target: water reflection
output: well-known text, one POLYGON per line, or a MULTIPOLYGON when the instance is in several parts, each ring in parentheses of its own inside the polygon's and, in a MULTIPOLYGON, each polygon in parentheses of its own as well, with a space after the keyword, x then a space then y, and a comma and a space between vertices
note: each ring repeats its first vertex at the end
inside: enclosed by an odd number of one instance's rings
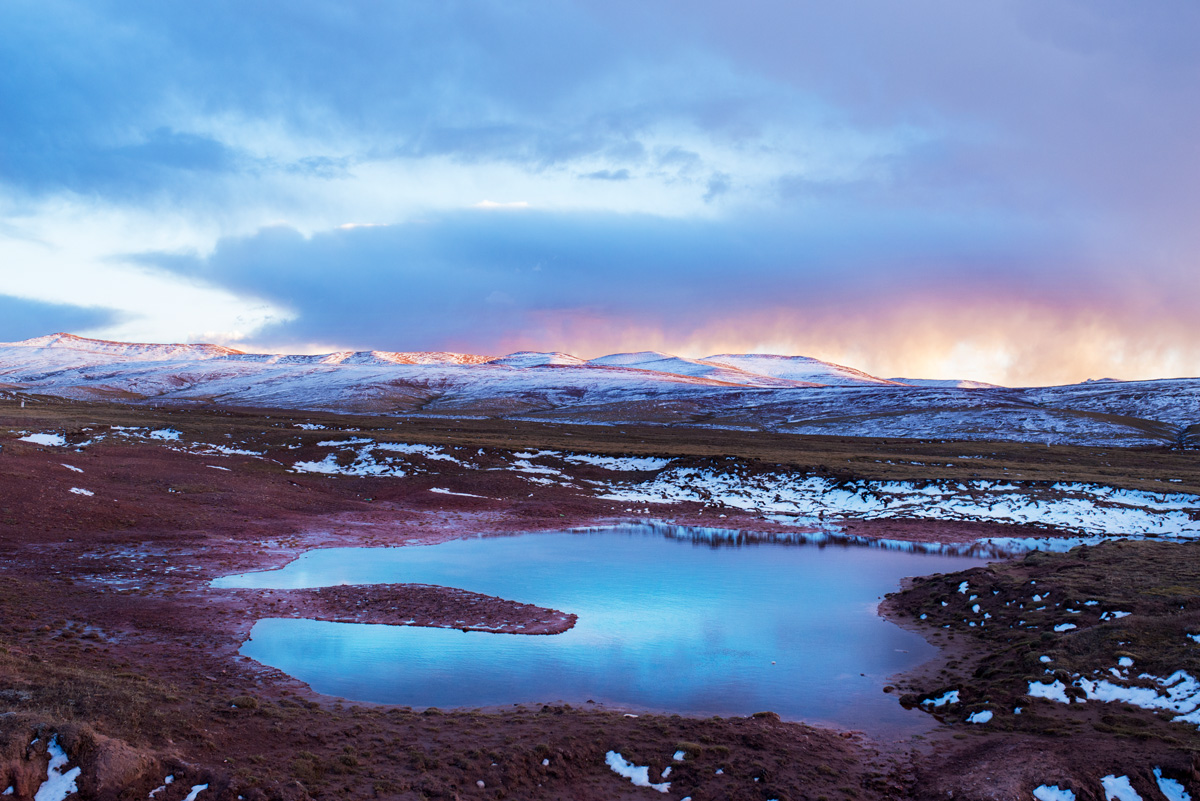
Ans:
POLYGON ((932 657, 933 649, 920 637, 884 621, 873 612, 879 596, 897 588, 903 576, 952 571, 983 563, 979 557, 865 548, 800 546, 773 541, 716 538, 703 529, 631 526, 614 529, 454 541, 437 545, 386 549, 328 549, 308 553, 281 570, 223 578, 217 586, 293 588, 366 583, 412 582, 445 585, 576 613, 580 619, 571 631, 554 636, 517 636, 453 630, 270 619, 259 621, 241 652, 308 682, 317 691, 358 700, 421 706, 477 706, 554 701, 584 703, 587 699, 639 708, 701 714, 744 714, 770 709, 787 718, 829 722, 861 729, 922 728, 922 715, 903 711, 881 688, 887 677, 932 657))

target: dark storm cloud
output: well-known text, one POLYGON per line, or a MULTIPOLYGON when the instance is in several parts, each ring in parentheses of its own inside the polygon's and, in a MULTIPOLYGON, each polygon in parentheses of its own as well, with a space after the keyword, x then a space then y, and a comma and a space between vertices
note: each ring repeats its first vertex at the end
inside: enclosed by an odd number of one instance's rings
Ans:
MULTIPOLYGON (((871 218, 853 215, 788 220, 756 218, 723 223, 616 214, 554 214, 531 211, 476 211, 394 226, 338 230, 306 238, 289 227, 269 227, 250 237, 223 240, 208 258, 144 254, 135 258, 142 264, 266 300, 292 310, 296 319, 255 335, 256 342, 281 346, 298 342, 337 342, 357 348, 426 349, 453 346, 484 350, 508 334, 536 330, 542 316, 576 314, 608 319, 632 316, 670 330, 719 316, 752 314, 765 305, 817 310, 824 304, 873 304, 902 293, 960 290, 987 283, 997 270, 1026 270, 1020 266, 1053 253, 1053 243, 1018 224, 998 225, 960 219, 871 218)), ((1039 281, 1044 290, 1058 292, 1052 280, 1039 281)))
POLYGON ((49 303, 6 295, 0 295, 0 341, 18 341, 57 332, 77 333, 118 322, 123 315, 111 310, 49 303))

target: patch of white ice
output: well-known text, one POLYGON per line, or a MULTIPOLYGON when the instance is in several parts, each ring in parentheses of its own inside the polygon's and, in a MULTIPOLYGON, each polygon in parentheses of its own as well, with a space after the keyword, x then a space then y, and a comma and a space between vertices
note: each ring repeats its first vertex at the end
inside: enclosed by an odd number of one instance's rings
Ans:
POLYGON ((1040 801, 1075 801, 1075 793, 1069 789, 1060 788, 1056 785, 1041 785, 1033 790, 1033 796, 1040 801))
POLYGON ((989 710, 984 710, 979 712, 971 713, 966 720, 967 723, 980 724, 989 722, 993 717, 993 712, 989 710))
POLYGON ((457 496, 477 498, 486 498, 482 496, 468 493, 454 492, 448 489, 442 488, 431 488, 429 491, 433 493, 457 496))
POLYGON ((19 438, 19 441, 29 442, 34 444, 50 446, 65 446, 66 442, 65 438, 59 434, 43 433, 33 433, 19 438))
POLYGON ((1031 697, 1042 698, 1061 703, 1070 703, 1070 700, 1066 694, 1066 687, 1061 680, 1055 680, 1053 683, 1048 685, 1033 681, 1029 682, 1028 693, 1031 697))
POLYGON ((1060 633, 1072 630, 1077 628, 1077 625, 1073 623, 1063 623, 1054 626, 1053 630, 1060 633))
POLYGON ((78 791, 75 780, 81 773, 81 767, 75 767, 64 773, 61 769, 69 762, 69 758, 58 743, 57 736, 53 736, 48 744, 47 751, 50 758, 47 770, 47 779, 41 784, 34 797, 34 801, 62 801, 69 795, 78 791))
POLYGON ((664 469, 670 463, 670 459, 654 457, 616 457, 587 454, 566 454, 561 457, 564 461, 581 464, 588 464, 612 471, 652 471, 664 469))
POLYGON ((1191 801, 1190 796, 1180 782, 1163 776, 1161 767, 1155 767, 1153 772, 1160 791, 1166 797, 1167 801, 1191 801))
POLYGON ((62 466, 74 472, 83 473, 84 471, 79 468, 65 463, 61 463, 61 467, 62 466))
POLYGON ((94 496, 94 492, 83 488, 73 487, 68 490, 74 494, 91 497, 94 496))
POLYGON ((185 797, 184 801, 196 801, 197 796, 204 790, 208 789, 209 785, 206 783, 192 786, 189 794, 185 797))
POLYGON ((1104 790, 1106 801, 1142 801, 1141 797, 1132 787, 1128 776, 1118 776, 1110 774, 1101 779, 1101 783, 1104 790))
POLYGON ((636 766, 624 759, 622 755, 614 751, 607 751, 606 756, 606 763, 615 773, 629 779, 635 786, 648 787, 662 793, 669 792, 670 782, 651 783, 649 779, 649 766, 636 766))
POLYGON ((955 689, 947 692, 936 698, 927 699, 921 702, 921 706, 931 706, 935 708, 950 704, 954 704, 959 702, 959 690, 955 689))

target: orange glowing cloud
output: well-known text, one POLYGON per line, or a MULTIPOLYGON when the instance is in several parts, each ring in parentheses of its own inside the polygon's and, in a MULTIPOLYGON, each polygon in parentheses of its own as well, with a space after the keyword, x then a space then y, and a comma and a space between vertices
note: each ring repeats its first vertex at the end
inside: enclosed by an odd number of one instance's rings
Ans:
POLYGON ((983 299, 973 302, 915 301, 854 311, 840 309, 795 311, 778 308, 699 322, 688 330, 671 330, 652 321, 572 312, 542 314, 538 332, 524 332, 497 343, 497 352, 525 349, 561 350, 586 358, 619 351, 658 350, 694 358, 723 353, 759 352, 809 356, 858 368, 881 377, 946 378, 977 380, 1009 386, 1053 385, 1106 377, 1132 380, 1200 375, 1200 323, 1171 316, 1149 326, 1141 314, 1122 315, 1094 309, 1064 310, 1049 304, 1008 300, 995 304, 983 299))

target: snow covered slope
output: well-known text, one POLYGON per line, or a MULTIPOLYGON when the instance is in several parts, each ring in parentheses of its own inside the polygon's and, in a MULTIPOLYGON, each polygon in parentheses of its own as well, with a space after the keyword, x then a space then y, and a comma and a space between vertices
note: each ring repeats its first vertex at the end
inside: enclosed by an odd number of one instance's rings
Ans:
POLYGON ((675 426, 729 428, 823 435, 1019 441, 1106 446, 1200 445, 1200 379, 1090 383, 1057 387, 1021 389, 885 381, 846 367, 801 357, 728 354, 698 361, 656 352, 616 354, 586 362, 564 353, 517 353, 498 358, 454 353, 342 352, 318 355, 247 354, 214 345, 153 345, 106 342, 59 334, 16 343, 0 343, 0 388, 83 399, 236 405, 373 413, 505 417, 596 424, 648 423, 675 426))
POLYGON ((613 354, 590 360, 588 364, 593 366, 620 367, 663 373, 699 377, 727 383, 761 387, 818 386, 823 384, 804 380, 798 380, 740 368, 707 360, 697 360, 678 357, 655 351, 613 354))
POLYGON ((527 368, 547 366, 579 366, 585 364, 584 360, 574 356, 560 352, 536 352, 522 351, 488 360, 490 364, 504 365, 516 368, 527 368))
POLYGON ((705 357, 704 362, 721 364, 757 374, 796 381, 838 386, 867 386, 892 385, 898 382, 875 377, 858 370, 804 356, 785 356, 765 354, 723 354, 705 357))
POLYGON ((889 381, 896 383, 919 387, 930 388, 990 389, 996 389, 1003 388, 998 385, 978 381, 949 379, 922 379, 900 378, 890 378, 889 381))
POLYGON ((152 344, 126 343, 84 338, 65 333, 58 333, 14 343, 0 343, 0 348, 20 347, 74 351, 99 356, 109 356, 123 360, 144 360, 151 361, 171 359, 200 360, 242 354, 238 350, 211 344, 152 344))

